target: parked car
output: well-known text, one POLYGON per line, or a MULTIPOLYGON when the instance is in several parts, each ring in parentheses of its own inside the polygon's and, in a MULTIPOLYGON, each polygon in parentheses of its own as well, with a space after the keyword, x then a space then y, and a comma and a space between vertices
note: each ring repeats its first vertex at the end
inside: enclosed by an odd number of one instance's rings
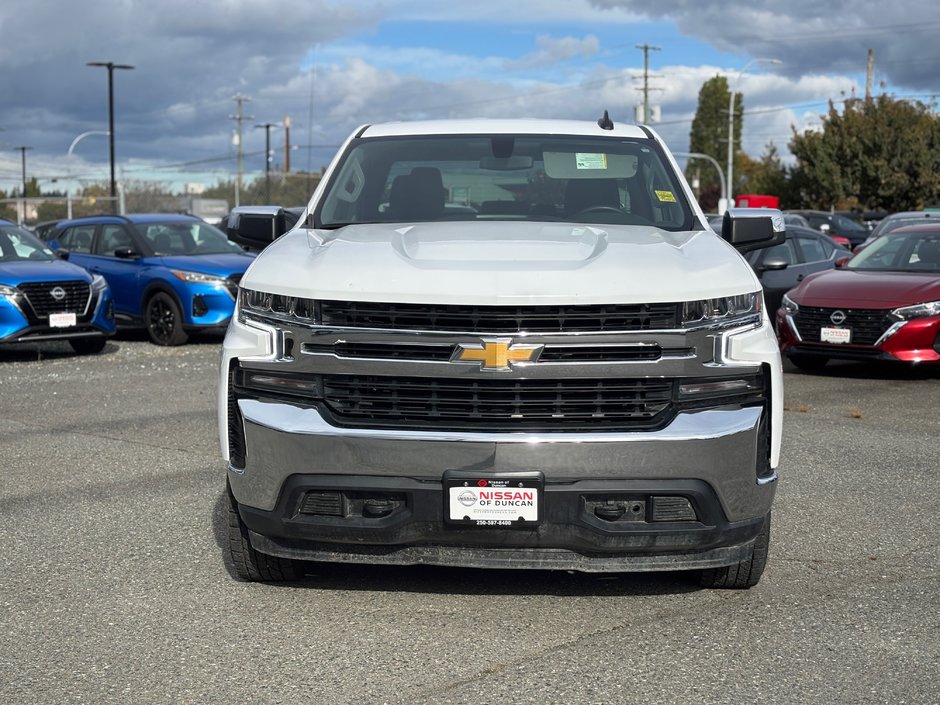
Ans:
POLYGON ((747 253, 746 257, 759 277, 763 288, 765 304, 771 315, 779 308, 783 295, 789 290, 795 287, 807 276, 814 273, 835 268, 837 259, 851 257, 851 251, 815 229, 786 225, 786 241, 775 246, 747 253))
POLYGON ((923 211, 908 211, 895 213, 885 217, 874 227, 869 236, 859 247, 859 249, 866 248, 873 242, 884 235, 905 226, 928 222, 931 218, 940 223, 940 211, 930 210, 923 211))
POLYGON ((99 275, 93 275, 76 265, 57 258, 49 248, 30 233, 9 221, 0 219, 0 344, 61 340, 68 341, 75 351, 82 354, 100 352, 115 329, 111 293, 105 279, 99 275))
POLYGON ((785 295, 776 316, 781 349, 798 368, 821 369, 829 359, 880 360, 940 364, 940 222, 927 225, 907 226, 886 235, 855 256, 842 268, 811 275, 785 295))
POLYGON ((47 241, 53 237, 55 232, 57 231, 58 225, 64 221, 64 219, 57 219, 55 220, 50 220, 37 223, 30 228, 37 238, 43 241, 47 241))
POLYGON ((69 260, 103 276, 110 286, 114 297, 115 319, 120 327, 145 327, 155 345, 178 345, 187 341, 190 332, 204 330, 224 330, 234 310, 238 282, 254 257, 229 241, 220 230, 191 215, 156 214, 139 214, 126 216, 94 216, 62 222, 50 246, 66 250, 69 260))
POLYGON ((791 210, 786 213, 799 215, 806 219, 810 226, 827 234, 831 237, 842 237, 847 239, 852 250, 869 236, 868 228, 844 214, 825 211, 811 210, 791 210))

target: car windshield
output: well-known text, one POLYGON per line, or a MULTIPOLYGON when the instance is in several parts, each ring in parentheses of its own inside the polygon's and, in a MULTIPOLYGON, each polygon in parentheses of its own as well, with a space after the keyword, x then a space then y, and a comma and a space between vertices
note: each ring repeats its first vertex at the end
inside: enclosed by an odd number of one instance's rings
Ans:
POLYGON ((862 232, 867 233, 868 231, 866 227, 848 217, 836 214, 832 216, 834 222, 839 229, 846 231, 862 232))
POLYGON ((0 225, 0 261, 16 261, 23 260, 42 261, 55 259, 53 252, 34 236, 24 230, 17 227, 0 225))
POLYGON ((653 140, 549 135, 437 135, 433 136, 400 136, 355 140, 345 154, 315 214, 316 227, 333 228, 356 223, 389 222, 510 220, 548 221, 655 226, 667 230, 691 230, 696 222, 681 186, 657 144, 653 140))
POLYGON ((940 231, 926 233, 920 232, 892 233, 878 239, 848 262, 846 268, 856 270, 871 270, 940 273, 940 231))
POLYGON ((218 229, 204 222, 192 222, 168 221, 161 222, 137 223, 136 227, 138 231, 149 243, 157 255, 191 255, 242 252, 241 248, 230 240, 218 229))

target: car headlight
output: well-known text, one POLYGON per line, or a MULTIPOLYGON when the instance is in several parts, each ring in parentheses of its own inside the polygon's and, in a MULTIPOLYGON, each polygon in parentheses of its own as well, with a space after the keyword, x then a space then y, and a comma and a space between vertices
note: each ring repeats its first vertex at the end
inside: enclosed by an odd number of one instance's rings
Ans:
POLYGON ((891 312, 891 316, 899 320, 908 320, 925 317, 940 315, 940 301, 934 301, 915 305, 897 308, 891 312))
POLYGON ((761 311, 762 301, 761 291, 746 294, 687 302, 683 303, 681 321, 683 327, 693 327, 713 325, 719 325, 724 326, 737 324, 759 317, 761 311))
POLYGON ((197 283, 210 285, 224 287, 226 282, 225 278, 208 274, 183 270, 170 270, 173 275, 182 280, 191 283, 197 283))
POLYGON ((799 308, 798 304, 791 299, 787 294, 784 294, 782 300, 782 306, 786 311, 788 315, 795 315, 799 312, 799 308))
POLYGON ((240 288, 238 299, 238 318, 242 323, 248 317, 281 320, 294 320, 310 324, 316 320, 316 301, 311 299, 281 295, 250 289, 240 288))
POLYGON ((17 288, 5 285, 0 285, 0 296, 4 296, 12 298, 19 298, 22 294, 17 288))

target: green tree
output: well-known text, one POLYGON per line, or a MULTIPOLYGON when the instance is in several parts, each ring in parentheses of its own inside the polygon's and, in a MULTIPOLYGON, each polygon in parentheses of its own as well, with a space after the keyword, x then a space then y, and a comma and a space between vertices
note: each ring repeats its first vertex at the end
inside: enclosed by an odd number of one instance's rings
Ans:
POLYGON ((782 163, 776 146, 771 142, 766 145, 765 151, 757 161, 744 154, 740 154, 740 164, 738 168, 742 180, 741 190, 748 193, 776 195, 781 199, 781 208, 791 208, 796 206, 791 204, 789 176, 788 170, 782 163))
POLYGON ((796 159, 791 185, 803 206, 817 208, 853 209, 916 210, 936 202, 940 196, 940 118, 934 113, 932 105, 883 95, 869 99, 848 99, 841 114, 831 102, 821 130, 800 134, 795 131, 789 146, 796 159))
MULTIPOLYGON (((730 93, 727 78, 723 76, 715 76, 704 83, 699 92, 698 103, 690 134, 690 151, 706 154, 714 158, 723 166, 727 161, 728 111, 730 93)), ((707 212, 715 211, 720 194, 720 179, 713 166, 701 160, 690 160, 686 170, 686 176, 691 180, 697 177, 699 182, 699 202, 707 212)), ((743 97, 738 92, 735 96, 734 140, 736 154, 740 147, 740 138, 742 125, 743 97)), ((735 159, 735 174, 739 170, 735 159)))

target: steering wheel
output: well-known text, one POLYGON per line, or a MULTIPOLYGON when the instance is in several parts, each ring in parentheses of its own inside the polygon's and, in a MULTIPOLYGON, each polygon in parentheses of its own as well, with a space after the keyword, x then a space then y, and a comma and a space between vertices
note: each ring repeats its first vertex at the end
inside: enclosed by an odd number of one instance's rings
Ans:
POLYGON ((575 214, 574 217, 578 217, 584 215, 594 212, 612 212, 620 215, 624 215, 624 211, 620 208, 606 205, 594 205, 583 209, 575 214))

